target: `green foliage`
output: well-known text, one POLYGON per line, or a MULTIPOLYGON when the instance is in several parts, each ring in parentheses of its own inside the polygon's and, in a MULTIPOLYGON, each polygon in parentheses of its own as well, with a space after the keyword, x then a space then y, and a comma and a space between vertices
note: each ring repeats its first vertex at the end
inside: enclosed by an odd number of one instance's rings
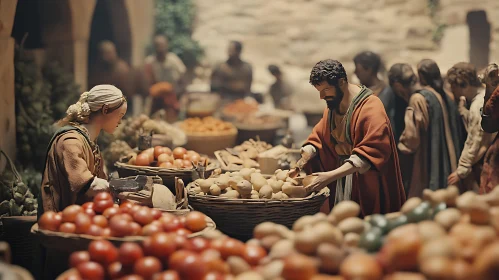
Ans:
POLYGON ((436 43, 439 43, 443 37, 445 31, 446 25, 441 23, 437 15, 440 3, 440 0, 428 0, 427 4, 429 12, 429 14, 433 22, 434 26, 432 37, 432 41, 436 43))
POLYGON ((171 51, 179 56, 189 69, 197 65, 203 55, 203 50, 197 41, 192 39, 193 25, 195 17, 195 7, 191 0, 156 0, 155 19, 155 30, 157 34, 165 34, 168 38, 170 42, 169 47, 171 51))

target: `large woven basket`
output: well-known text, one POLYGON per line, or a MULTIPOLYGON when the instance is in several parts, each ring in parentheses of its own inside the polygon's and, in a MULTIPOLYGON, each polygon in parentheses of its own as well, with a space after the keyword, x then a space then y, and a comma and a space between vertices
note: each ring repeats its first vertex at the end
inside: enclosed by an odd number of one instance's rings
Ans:
POLYGON ((217 135, 210 135, 202 134, 186 133, 188 141, 185 148, 190 150, 194 150, 201 154, 205 154, 209 156, 213 156, 215 151, 227 148, 228 147, 233 147, 236 143, 237 136, 238 132, 237 129, 233 129, 229 133, 217 135))
POLYGON ((285 121, 271 123, 260 125, 251 125, 239 123, 234 123, 238 130, 237 144, 240 144, 247 140, 252 139, 259 139, 262 141, 269 143, 274 143, 276 136, 278 130, 286 127, 285 121))
MULTIPOLYGON (((34 236, 44 247, 51 249, 55 249, 62 252, 72 252, 80 250, 87 250, 89 243, 95 240, 103 239, 100 237, 82 234, 74 234, 55 232, 39 229, 38 224, 34 224, 31 228, 31 232, 34 236)), ((135 242, 140 243, 144 241, 146 237, 142 236, 133 236, 121 238, 113 237, 105 238, 112 242, 115 246, 119 246, 124 242, 135 242)), ((216 227, 215 223, 211 218, 207 217, 207 226, 204 230, 192 234, 187 237, 190 238, 201 236, 215 229, 216 227)), ((187 214, 189 211, 182 210, 178 211, 165 211, 167 212, 181 216, 187 214)))
MULTIPOLYGON (((130 177, 140 175, 155 176, 159 176, 163 180, 163 184, 169 188, 173 192, 175 192, 174 186, 176 177, 182 179, 186 185, 191 182, 197 177, 197 173, 194 168, 188 169, 177 169, 154 167, 141 166, 131 165, 124 163, 120 162, 116 162, 115 166, 117 169, 120 178, 126 177, 130 177)), ((211 161, 206 170, 205 176, 209 177, 212 171, 221 166, 217 161, 211 161)))
POLYGON ((219 230, 232 237, 244 240, 252 238, 254 227, 260 223, 269 221, 291 227, 296 220, 305 215, 312 215, 320 211, 321 207, 330 194, 329 188, 324 188, 318 193, 305 198, 295 198, 283 200, 245 199, 233 199, 207 195, 195 195, 188 191, 195 186, 191 184, 187 186, 190 206, 195 210, 202 212, 212 218, 217 225, 219 230))
POLYGON ((34 256, 36 251, 37 242, 30 235, 30 229, 36 222, 37 216, 14 216, 12 217, 5 217, 1 218, 3 231, 4 233, 2 239, 10 244, 12 255, 12 264, 21 266, 29 270, 33 269, 34 256))

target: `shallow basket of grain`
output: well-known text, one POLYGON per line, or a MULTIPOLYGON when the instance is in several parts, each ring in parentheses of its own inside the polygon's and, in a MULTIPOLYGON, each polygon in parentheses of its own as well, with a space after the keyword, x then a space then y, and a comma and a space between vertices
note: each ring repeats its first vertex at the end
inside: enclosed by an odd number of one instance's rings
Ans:
POLYGON ((281 200, 259 199, 235 199, 216 196, 195 194, 192 190, 196 185, 191 183, 187 186, 189 203, 192 208, 203 213, 212 218, 217 225, 219 230, 232 237, 244 240, 250 239, 253 234, 253 230, 255 226, 263 222, 272 222, 291 227, 296 220, 305 215, 312 215, 319 212, 321 207, 330 194, 329 188, 325 188, 304 198, 290 198, 281 200))

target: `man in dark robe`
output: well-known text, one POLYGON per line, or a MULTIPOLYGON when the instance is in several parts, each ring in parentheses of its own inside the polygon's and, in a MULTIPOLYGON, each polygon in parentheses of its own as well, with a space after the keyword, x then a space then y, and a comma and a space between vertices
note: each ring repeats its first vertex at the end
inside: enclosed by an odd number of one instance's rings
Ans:
POLYGON ((405 201, 405 196, 399 164, 395 141, 388 117, 379 98, 373 95, 372 91, 366 87, 348 83, 347 75, 341 63, 335 60, 328 59, 319 62, 313 67, 310 78, 310 83, 320 92, 320 98, 326 100, 327 106, 320 122, 316 125, 302 149, 302 157, 298 164, 299 169, 303 167, 309 171, 313 171, 318 176, 312 184, 307 187, 309 191, 317 191, 329 185, 331 194, 326 211, 331 209, 337 203, 344 200, 353 200, 361 206, 361 216, 399 211, 401 206, 405 201))
POLYGON ((216 66, 212 73, 211 80, 211 91, 219 93, 224 99, 234 100, 243 98, 247 96, 251 93, 252 76, 253 74, 251 65, 241 59, 242 43, 235 41, 229 43, 228 53, 229 57, 228 60, 216 66))
POLYGON ((274 65, 269 65, 268 68, 269 72, 275 77, 275 82, 271 85, 269 89, 269 93, 273 100, 275 108, 277 108, 286 110, 290 110, 292 107, 291 96, 293 92, 293 88, 282 72, 278 66, 274 65))
POLYGON ((422 87, 419 82, 410 65, 398 63, 392 66, 389 72, 389 81, 396 94, 405 99, 408 103, 405 115, 405 128, 401 136, 398 146, 401 156, 402 169, 408 198, 415 197, 421 197, 424 189, 438 190, 447 187, 447 177, 456 170, 461 150, 458 145, 456 128, 450 125, 448 109, 441 95, 431 87, 427 86, 422 87))
POLYGON ((398 142, 400 135, 403 130, 404 126, 403 118, 407 104, 403 99, 395 95, 391 87, 378 77, 379 72, 384 68, 379 55, 370 51, 365 51, 358 54, 354 57, 355 73, 361 84, 372 90, 374 95, 380 98, 384 106, 390 121, 396 142, 398 142))

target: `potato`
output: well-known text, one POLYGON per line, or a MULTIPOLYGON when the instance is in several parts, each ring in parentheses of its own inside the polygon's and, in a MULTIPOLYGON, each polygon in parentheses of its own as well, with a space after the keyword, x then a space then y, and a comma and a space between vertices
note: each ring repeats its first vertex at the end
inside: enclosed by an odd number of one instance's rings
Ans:
POLYGON ((251 196, 252 186, 250 182, 246 180, 244 180, 237 183, 236 190, 238 191, 242 198, 250 198, 251 196))
POLYGON ((437 238, 433 240, 429 240, 428 242, 423 245, 419 253, 418 258, 420 263, 425 262, 423 261, 432 257, 442 257, 449 258, 453 259, 453 258, 457 257, 458 244, 453 238, 448 236, 437 238))
POLYGON ((342 201, 335 205, 332 210, 330 215, 336 216, 335 217, 335 219, 338 223, 347 218, 353 217, 357 217, 359 215, 360 211, 360 206, 356 203, 352 201, 342 201))
POLYGON ((311 228, 312 230, 313 231, 317 233, 317 237, 318 237, 321 243, 329 243, 340 247, 343 242, 343 234, 340 229, 334 226, 327 222, 319 222, 319 223, 315 225, 311 228))
POLYGON ((241 257, 235 256, 230 256, 226 261, 229 266, 231 274, 236 275, 236 276, 242 274, 242 273, 250 271, 251 269, 250 265, 243 259, 241 257))
POLYGON ((230 198, 232 199, 239 198, 240 196, 239 192, 235 190, 230 190, 225 193, 220 195, 222 197, 230 198))
POLYGON ((298 219, 293 225, 292 229, 296 232, 301 231, 305 228, 309 226, 312 226, 318 223, 318 222, 325 221, 327 220, 327 216, 323 213, 320 212, 314 215, 310 215, 304 216, 298 219))
POLYGON ((338 224, 338 228, 345 234, 352 232, 354 233, 361 234, 363 233, 365 228, 364 225, 364 221, 359 218, 355 217, 351 217, 345 219, 338 224))
POLYGON ((236 176, 234 177, 230 177, 228 181, 228 187, 233 188, 231 189, 235 189, 237 187, 237 183, 243 180, 244 180, 244 178, 240 176, 236 176))
POLYGON ((456 186, 448 186, 446 190, 447 190, 447 199, 446 203, 447 207, 455 207, 456 205, 456 201, 460 194, 459 188, 456 186))
POLYGON ((291 254, 296 252, 293 241, 288 239, 284 239, 277 241, 271 248, 269 253, 269 257, 274 260, 277 259, 282 259, 286 257, 291 254))
POLYGON ((284 262, 281 260, 275 260, 270 263, 265 265, 260 271, 265 280, 273 280, 277 279, 281 276, 283 268, 284 268, 284 262))
POLYGON ((254 200, 259 199, 260 199, 260 196, 257 194, 251 194, 250 199, 256 199, 254 200))
POLYGON ((253 186, 256 191, 260 191, 260 189, 264 186, 268 184, 267 180, 264 178, 262 174, 258 173, 254 173, 252 174, 251 175, 251 182, 253 186))
POLYGON ((192 192, 195 194, 199 194, 201 192, 201 188, 198 186, 196 186, 192 188, 192 192))
POLYGON ((344 237, 344 244, 349 247, 358 247, 358 244, 360 240, 360 235, 356 233, 350 232, 351 233, 347 233, 344 237))
POLYGON ((432 258, 426 259, 421 263, 420 268, 421 272, 430 279, 453 279, 453 273, 452 269, 453 267, 453 263, 450 259, 443 257, 434 257, 432 258))
POLYGON ((406 201, 402 207, 400 212, 401 212, 404 214, 406 214, 410 212, 416 208, 422 202, 421 198, 417 197, 412 197, 406 201))
POLYGON ((380 265, 373 256, 368 255, 364 253, 353 253, 346 258, 340 265, 340 275, 348 279, 376 280, 381 280, 383 273, 383 271, 380 265))
POLYGON ((281 191, 282 191, 282 186, 284 185, 284 181, 280 180, 276 181, 275 179, 270 185, 272 187, 273 191, 273 193, 277 193, 281 191))
POLYGON ((456 204, 458 209, 462 211, 467 210, 473 206, 475 204, 479 203, 479 202, 476 198, 477 194, 472 191, 468 191, 459 196, 456 200, 456 204))
POLYGON ((432 240, 434 240, 441 237, 446 236, 446 231, 439 223, 432 221, 423 221, 419 223, 418 224, 418 230, 422 240, 425 242, 432 240))
POLYGON ((282 187, 282 192, 292 198, 302 198, 306 197, 306 189, 302 186, 296 186, 289 182, 285 182, 282 187))
POLYGON ((277 192, 279 193, 273 193, 272 198, 274 200, 281 200, 289 198, 287 195, 282 192, 277 192))
POLYGON ((272 197, 273 192, 271 187, 267 185, 265 185, 260 189, 259 193, 259 197, 262 198, 267 199, 271 199, 272 197))
POLYGON ((288 178, 288 174, 289 170, 283 170, 276 174, 277 181, 278 180, 286 181, 286 178, 288 178))
POLYGON ((337 274, 340 266, 342 262, 346 256, 346 252, 331 244, 325 243, 320 244, 317 250, 317 255, 320 260, 320 271, 330 274, 337 274))
POLYGON ((213 178, 209 178, 204 180, 203 179, 199 179, 199 185, 203 193, 209 193, 210 189, 211 186, 215 183, 215 179, 213 178))
POLYGON ((226 189, 228 187, 229 187, 230 176, 228 176, 224 174, 225 175, 222 175, 218 178, 215 180, 215 184, 218 185, 221 190, 226 189))
POLYGON ((296 234, 294 242, 294 247, 301 253, 311 255, 315 254, 318 247, 321 243, 320 237, 319 237, 318 233, 313 231, 310 227, 306 229, 297 233, 296 234))
POLYGON ((214 184, 210 187, 209 192, 210 194, 215 196, 219 196, 221 193, 221 188, 216 184, 214 184))
POLYGON ((444 210, 440 212, 435 216, 434 220, 441 225, 444 229, 448 231, 449 230, 457 223, 458 223, 461 218, 461 211, 455 208, 450 208, 444 210))
POLYGON ((425 189, 423 192, 423 199, 430 202, 432 205, 436 205, 440 203, 445 202, 448 200, 448 193, 447 189, 441 189, 434 191, 433 191, 429 189, 425 189))
POLYGON ((255 172, 251 169, 247 168, 244 168, 240 170, 240 173, 243 178, 248 181, 252 180, 251 179, 251 174, 255 172))
POLYGON ((265 280, 263 276, 256 272, 252 271, 248 271, 240 274, 234 279, 237 280, 265 280))
POLYGON ((254 228, 254 238, 261 240, 263 238, 267 236, 273 235, 278 236, 282 238, 287 238, 289 235, 289 230, 285 226, 276 224, 271 222, 265 222, 258 225, 254 228))

